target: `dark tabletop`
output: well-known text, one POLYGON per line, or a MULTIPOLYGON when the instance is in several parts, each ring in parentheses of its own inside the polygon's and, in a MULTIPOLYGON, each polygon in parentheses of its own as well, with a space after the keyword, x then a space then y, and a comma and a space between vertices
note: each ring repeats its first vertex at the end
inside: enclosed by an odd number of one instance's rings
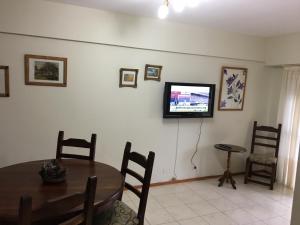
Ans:
POLYGON ((32 196, 33 202, 32 201, 33 210, 37 209, 47 200, 78 192, 83 192, 86 186, 87 178, 93 175, 97 176, 98 180, 95 201, 95 206, 99 208, 103 207, 113 200, 117 199, 122 192, 123 188, 124 178, 118 170, 108 165, 102 163, 85 160, 67 159, 60 160, 63 167, 66 168, 66 181, 58 184, 43 184, 42 180, 38 173, 43 165, 44 160, 40 161, 35 161, 18 164, 6 167, 0 169, 0 224, 5 224, 5 222, 16 221, 20 197, 22 195, 27 195, 32 196))
POLYGON ((214 147, 220 150, 230 152, 237 152, 242 153, 248 151, 245 148, 240 146, 228 144, 216 144, 214 147))

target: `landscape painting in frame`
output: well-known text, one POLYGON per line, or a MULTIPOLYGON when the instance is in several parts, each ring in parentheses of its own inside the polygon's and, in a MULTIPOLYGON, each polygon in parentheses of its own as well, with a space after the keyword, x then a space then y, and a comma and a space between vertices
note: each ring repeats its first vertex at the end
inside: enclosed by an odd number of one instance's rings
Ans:
POLYGON ((67 87, 67 58, 47 56, 29 55, 25 55, 25 84, 30 85, 50 86, 63 87, 67 87))
POLYGON ((151 65, 147 64, 146 63, 145 70, 144 80, 151 80, 160 81, 161 79, 161 74, 162 66, 155 65, 151 65))
POLYGON ((7 66, 0 66, 0 97, 9 97, 9 67, 7 66))
POLYGON ((119 87, 130 87, 137 88, 137 83, 138 69, 131 69, 121 68, 120 71, 119 87))
POLYGON ((221 82, 219 97, 219 102, 218 109, 221 110, 230 110, 234 111, 243 110, 245 94, 247 75, 248 70, 246 68, 226 67, 222 67, 221 82))

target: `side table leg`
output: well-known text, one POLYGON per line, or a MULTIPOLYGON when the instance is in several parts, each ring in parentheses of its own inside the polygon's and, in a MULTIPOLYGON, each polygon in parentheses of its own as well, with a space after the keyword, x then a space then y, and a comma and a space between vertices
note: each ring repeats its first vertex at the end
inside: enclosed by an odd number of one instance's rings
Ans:
POLYGON ((227 171, 225 171, 223 175, 223 177, 222 175, 219 179, 219 186, 218 184, 219 187, 223 186, 224 183, 226 178, 227 171))
POLYGON ((230 180, 231 184, 234 189, 237 189, 235 183, 236 185, 236 183, 233 178, 231 172, 230 174, 230 180))

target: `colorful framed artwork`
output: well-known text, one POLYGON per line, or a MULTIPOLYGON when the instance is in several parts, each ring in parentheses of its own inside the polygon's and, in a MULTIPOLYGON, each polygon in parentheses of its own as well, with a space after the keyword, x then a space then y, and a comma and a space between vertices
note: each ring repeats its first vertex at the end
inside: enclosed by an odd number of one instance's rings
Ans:
POLYGON ((9 67, 7 66, 0 66, 0 97, 9 97, 9 67))
POLYGON ((146 64, 145 69, 144 80, 152 80, 159 81, 161 80, 161 76, 162 66, 146 64))
POLYGON ((245 93, 248 69, 246 68, 228 67, 222 67, 221 82, 220 87, 218 107, 219 110, 238 111, 244 110, 243 109, 244 105, 245 93))
POLYGON ((120 72, 119 87, 128 87, 137 88, 137 83, 138 69, 134 69, 122 68, 121 67, 120 72))
POLYGON ((25 84, 28 85, 51 86, 62 87, 67 87, 67 58, 47 56, 31 55, 25 55, 25 84))

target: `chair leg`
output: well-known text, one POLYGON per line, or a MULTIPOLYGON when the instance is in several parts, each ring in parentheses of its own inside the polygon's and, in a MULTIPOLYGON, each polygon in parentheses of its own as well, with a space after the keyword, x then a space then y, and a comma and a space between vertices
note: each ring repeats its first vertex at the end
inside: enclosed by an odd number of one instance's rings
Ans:
POLYGON ((254 164, 250 163, 249 168, 249 177, 251 178, 252 177, 253 165, 254 164))
POLYGON ((249 159, 247 159, 246 164, 246 168, 244 180, 244 184, 247 184, 248 182, 248 178, 250 170, 250 164, 251 164, 249 159))
POLYGON ((275 170, 274 183, 276 182, 277 178, 277 163, 275 166, 275 170))
POLYGON ((276 166, 274 163, 272 166, 272 172, 271 179, 270 190, 273 190, 275 180, 276 174, 276 166))

